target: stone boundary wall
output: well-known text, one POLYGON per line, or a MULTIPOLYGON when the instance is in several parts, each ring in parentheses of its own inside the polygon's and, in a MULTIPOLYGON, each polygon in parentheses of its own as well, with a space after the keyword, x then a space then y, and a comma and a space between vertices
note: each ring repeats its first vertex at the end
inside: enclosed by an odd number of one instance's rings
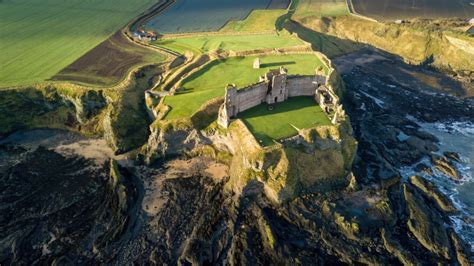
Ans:
POLYGON ((372 18, 365 16, 364 16, 360 14, 356 11, 352 2, 352 0, 346 0, 346 4, 347 4, 348 11, 350 15, 358 18, 367 20, 378 23, 378 21, 372 18))
POLYGON ((167 78, 164 82, 162 88, 163 91, 170 91, 177 88, 177 85, 179 85, 183 79, 190 75, 204 66, 210 61, 210 57, 207 55, 202 55, 197 58, 189 63, 183 66, 175 72, 167 77, 167 78))
POLYGON ((169 40, 185 38, 205 37, 216 36, 235 36, 256 35, 263 35, 274 34, 278 33, 274 30, 269 30, 271 31, 249 32, 222 32, 218 31, 198 32, 174 33, 170 34, 166 34, 161 36, 160 39, 165 40, 169 40))
POLYGON ((191 75, 205 67, 209 64, 214 60, 219 59, 224 59, 232 57, 257 56, 277 55, 296 54, 313 54, 317 55, 310 47, 304 46, 293 47, 276 49, 261 49, 239 52, 230 51, 224 52, 214 52, 207 55, 200 55, 199 61, 196 59, 179 68, 175 73, 171 74, 167 77, 163 83, 163 90, 170 91, 172 95, 175 91, 175 90, 179 88, 184 80, 191 75), (172 81, 170 80, 172 77, 172 81))

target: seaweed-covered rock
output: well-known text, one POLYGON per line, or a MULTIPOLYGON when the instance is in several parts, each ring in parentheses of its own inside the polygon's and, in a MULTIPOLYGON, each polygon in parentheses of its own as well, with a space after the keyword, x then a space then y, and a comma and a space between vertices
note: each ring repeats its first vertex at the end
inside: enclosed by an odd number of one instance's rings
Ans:
POLYGON ((33 151, 19 150, 10 148, 0 147, 0 165, 7 161, 6 167, 0 167, 0 183, 2 207, 0 211, 0 263, 5 264, 46 264, 68 262, 75 264, 81 261, 100 261, 100 254, 110 252, 107 246, 121 238, 127 225, 129 202, 134 201, 134 195, 131 183, 120 174, 116 164, 112 161, 111 168, 106 165, 98 165, 92 161, 78 156, 65 156, 41 147, 33 151), (17 162, 11 165, 7 160, 13 160, 17 162))
POLYGON ((422 177, 416 176, 412 176, 409 180, 412 185, 423 191, 425 195, 433 200, 439 208, 440 210, 448 213, 452 213, 457 211, 456 207, 453 204, 450 199, 439 191, 434 184, 427 180, 422 177))
POLYGON ((441 172, 454 180, 460 180, 460 176, 453 163, 453 161, 444 156, 433 155, 431 158, 431 162, 434 164, 435 168, 441 172))
POLYGON ((450 259, 450 243, 448 235, 445 228, 445 223, 442 216, 438 213, 436 209, 431 209, 422 196, 410 186, 404 185, 403 187, 403 191, 409 214, 409 218, 407 224, 411 232, 422 245, 427 249, 444 258, 450 259))

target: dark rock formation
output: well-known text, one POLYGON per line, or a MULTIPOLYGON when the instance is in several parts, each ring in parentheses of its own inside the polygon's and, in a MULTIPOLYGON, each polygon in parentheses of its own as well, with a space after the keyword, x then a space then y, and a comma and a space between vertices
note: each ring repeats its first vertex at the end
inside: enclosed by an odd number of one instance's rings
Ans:
POLYGON ((1 146, 0 151, 0 185, 2 205, 0 211, 0 264, 24 264, 79 263, 90 258, 100 259, 102 253, 110 254, 110 243, 116 243, 122 236, 129 220, 128 214, 129 202, 135 200, 133 188, 129 186, 129 182, 120 174, 116 164, 100 166, 80 157, 65 157, 55 152, 41 147, 30 152, 20 148, 1 146))

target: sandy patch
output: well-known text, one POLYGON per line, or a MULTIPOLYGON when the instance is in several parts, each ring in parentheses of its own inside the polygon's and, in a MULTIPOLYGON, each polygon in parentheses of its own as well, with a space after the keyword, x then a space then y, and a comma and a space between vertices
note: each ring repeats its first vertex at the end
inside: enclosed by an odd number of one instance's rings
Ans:
POLYGON ((112 150, 108 147, 107 142, 103 139, 88 139, 66 144, 61 144, 54 148, 55 151, 62 154, 66 156, 76 155, 80 155, 87 159, 91 159, 95 161, 99 164, 103 164, 111 158, 114 158, 114 154, 112 150))

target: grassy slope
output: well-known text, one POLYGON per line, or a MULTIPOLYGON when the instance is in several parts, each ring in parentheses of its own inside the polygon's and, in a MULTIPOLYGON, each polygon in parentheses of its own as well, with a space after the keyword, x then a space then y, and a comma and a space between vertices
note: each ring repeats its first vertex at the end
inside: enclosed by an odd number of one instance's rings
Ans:
MULTIPOLYGON (((416 64, 429 62, 437 68, 453 70, 459 72, 472 73, 474 58, 474 54, 466 51, 472 49, 474 41, 465 34, 451 30, 456 26, 447 21, 414 21, 409 24, 398 25, 393 23, 389 24, 379 23, 346 15, 347 13, 337 12, 321 12, 316 8, 319 2, 331 2, 333 1, 300 0, 296 12, 291 18, 298 23, 288 22, 285 27, 291 32, 297 32, 300 37, 313 45, 313 49, 321 51, 330 57, 350 52, 361 48, 364 43, 369 44, 377 48, 402 57, 407 61, 416 64), (453 36, 464 41, 466 49, 461 49, 447 40, 446 36, 453 36)), ((338 0, 333 3, 334 8, 344 1, 338 0)))
POLYGON ((164 102, 172 108, 165 119, 174 119, 189 116, 197 110, 204 103, 209 100, 224 95, 224 86, 230 83, 234 83, 239 87, 254 83, 258 81, 258 77, 263 74, 269 69, 284 66, 288 68, 290 74, 304 74, 308 75, 313 74, 316 68, 323 64, 316 56, 312 55, 301 54, 301 55, 279 55, 261 57, 262 65, 261 69, 253 69, 252 65, 255 57, 235 57, 226 59, 221 61, 215 60, 205 67, 192 75, 184 81, 183 86, 185 90, 175 95, 166 98, 164 102))
POLYGON ((77 0, 46 0, 42 1, 32 0, 5 0, 0 3, 0 57, 0 86, 8 86, 26 84, 42 81, 49 78, 103 41, 133 18, 157 1, 151 0, 91 0, 87 1, 77 0))
POLYGON ((276 10, 254 10, 245 20, 237 21, 231 21, 224 26, 220 31, 223 32, 254 32, 271 31, 275 30, 275 21, 280 17, 288 12, 285 10, 278 9, 276 10))
POLYGON ((191 37, 175 39, 169 39, 159 40, 155 45, 172 50, 179 53, 183 53, 186 51, 190 51, 196 54, 209 52, 218 49, 225 50, 242 51, 263 48, 282 48, 303 45, 303 43, 295 37, 283 32, 279 35, 274 34, 252 35, 206 36, 191 37))
POLYGON ((296 134, 297 132, 294 126, 300 129, 308 128, 320 125, 329 125, 331 124, 326 115, 312 97, 293 97, 284 102, 274 105, 274 110, 269 111, 266 105, 260 105, 245 111, 239 114, 258 141, 265 145, 269 145, 273 144, 273 140, 279 140, 296 134))

